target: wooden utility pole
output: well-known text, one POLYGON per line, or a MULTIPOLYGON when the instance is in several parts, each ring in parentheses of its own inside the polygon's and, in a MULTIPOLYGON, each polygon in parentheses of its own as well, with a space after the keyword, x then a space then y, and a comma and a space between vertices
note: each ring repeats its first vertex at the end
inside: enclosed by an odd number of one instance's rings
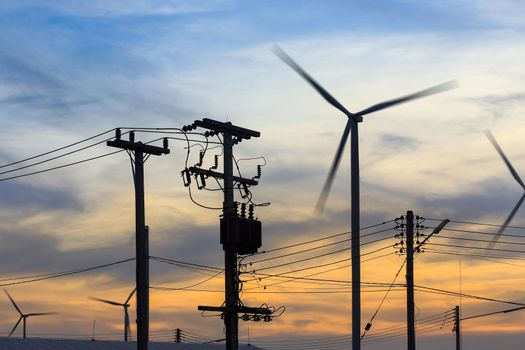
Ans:
POLYGON ((407 301, 407 338, 408 350, 416 350, 415 339, 415 327, 414 304, 414 267, 413 263, 414 257, 414 244, 413 240, 414 232, 414 216, 412 211, 407 211, 406 218, 406 260, 407 258, 406 268, 407 301))
POLYGON ((137 317, 136 321, 137 325, 137 350, 147 350, 149 337, 149 249, 148 228, 145 224, 144 181, 144 154, 161 155, 170 153, 167 143, 167 139, 164 139, 164 147, 158 147, 145 144, 141 142, 134 142, 134 133, 130 131, 130 141, 120 140, 121 133, 119 128, 116 132, 116 140, 107 142, 108 146, 124 149, 130 151, 134 154, 133 165, 133 173, 135 192, 136 239, 136 288, 137 302, 136 311, 137 317))

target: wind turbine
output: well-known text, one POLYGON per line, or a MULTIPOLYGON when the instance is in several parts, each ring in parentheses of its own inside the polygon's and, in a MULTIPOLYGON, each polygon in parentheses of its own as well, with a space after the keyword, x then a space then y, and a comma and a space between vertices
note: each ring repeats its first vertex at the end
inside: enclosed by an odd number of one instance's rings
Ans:
POLYGON ((272 50, 278 57, 311 85, 327 102, 347 116, 348 120, 327 177, 316 206, 316 210, 320 213, 323 211, 341 159, 348 137, 351 131, 350 151, 351 155, 351 247, 352 269, 352 350, 360 350, 361 320, 360 287, 360 198, 358 135, 358 123, 363 121, 362 116, 413 100, 452 89, 457 87, 457 81, 451 81, 408 95, 376 104, 356 113, 350 112, 278 46, 275 45, 272 50))
POLYGON ((126 299, 124 303, 121 303, 104 299, 93 297, 89 297, 93 300, 116 306, 120 306, 124 308, 124 341, 127 342, 131 332, 129 318, 128 309, 130 306, 129 302, 136 290, 136 287, 129 295, 127 299, 126 299))
MULTIPOLYGON (((505 163, 511 174, 518 183, 523 189, 525 192, 525 186, 524 182, 523 182, 497 142, 495 138, 488 128, 485 132, 487 137, 501 157, 505 163)), ((487 247, 487 249, 492 249, 499 239, 501 235, 507 227, 513 218, 525 199, 525 193, 524 193, 518 201, 494 237, 487 247)))
POLYGON ((14 307, 20 315, 20 317, 11 331, 8 336, 9 337, 14 333, 21 321, 23 321, 23 339, 27 338, 26 337, 27 325, 27 319, 32 316, 37 316, 50 315, 57 314, 54 312, 36 313, 32 313, 24 314, 20 309, 14 300, 5 288, 4 290, 5 294, 6 294, 12 303, 14 307))

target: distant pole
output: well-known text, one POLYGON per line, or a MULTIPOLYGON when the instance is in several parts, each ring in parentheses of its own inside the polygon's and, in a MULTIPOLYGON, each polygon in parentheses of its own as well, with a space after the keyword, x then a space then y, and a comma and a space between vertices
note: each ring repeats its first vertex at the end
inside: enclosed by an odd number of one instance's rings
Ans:
POLYGON ((24 316, 23 319, 23 339, 26 339, 26 324, 27 316, 24 316))
MULTIPOLYGON (((225 290, 226 308, 224 320, 226 331, 226 350, 238 350, 238 320, 237 309, 238 299, 237 276, 237 254, 235 250, 227 246, 224 246, 225 254, 225 290)), ((228 131, 224 131, 223 135, 224 155, 223 159, 224 183, 224 192, 223 215, 225 222, 229 223, 229 218, 233 216, 234 189, 233 186, 233 145, 232 134, 228 131)))
POLYGON ((461 342, 460 323, 460 310, 459 306, 456 306, 455 309, 455 322, 454 326, 455 334, 456 346, 456 350, 461 350, 461 342))
MULTIPOLYGON (((129 141, 120 140, 121 134, 120 129, 116 129, 116 140, 108 141, 107 146, 115 147, 132 151, 134 155, 133 166, 133 170, 135 193, 136 238, 136 297, 137 301, 136 310, 137 317, 136 321, 137 325, 137 350, 147 350, 149 337, 149 241, 148 236, 149 230, 145 223, 144 184, 144 153, 156 155, 169 154, 168 143, 167 137, 163 142, 163 147, 158 147, 134 141, 134 132, 129 133, 129 141)), ((125 338, 127 333, 125 329, 125 338)))
POLYGON ((178 327, 176 330, 175 337, 175 342, 177 343, 181 343, 181 331, 178 327))
POLYGON ((358 129, 358 122, 352 119, 351 140, 351 229, 351 247, 352 269, 352 350, 360 350, 361 324, 361 311, 360 288, 361 277, 360 266, 360 190, 359 167, 358 129))
POLYGON ((407 298, 407 336, 408 350, 416 350, 415 337, 415 327, 414 304, 414 265, 413 267, 414 251, 413 239, 414 231, 414 217, 412 211, 407 211, 406 220, 406 249, 407 253, 406 272, 407 298))

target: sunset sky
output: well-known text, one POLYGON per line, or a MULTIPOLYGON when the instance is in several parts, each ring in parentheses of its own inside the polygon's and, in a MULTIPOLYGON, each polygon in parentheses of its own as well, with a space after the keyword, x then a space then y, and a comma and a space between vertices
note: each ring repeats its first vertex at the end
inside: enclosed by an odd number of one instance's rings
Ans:
MULTIPOLYGON (((347 118, 331 106, 270 51, 277 43, 351 111, 457 78, 460 88, 366 116, 360 127, 362 228, 388 222, 363 231, 363 242, 385 239, 362 247, 363 254, 396 244, 393 220, 409 210, 425 218, 424 226, 435 227, 444 217, 454 221, 432 242, 449 246, 431 246, 415 260, 416 285, 525 304, 525 239, 525 208, 521 208, 496 247, 502 251, 484 251, 485 243, 498 228, 474 223, 502 224, 523 193, 483 131, 490 129, 520 175, 525 177, 525 44, 524 3, 517 1, 368 1, 102 0, 80 1, 53 0, 1 1, 0 5, 0 164, 12 163, 117 128, 179 128, 205 116, 262 132, 260 138, 242 142, 233 149, 237 158, 265 157, 261 180, 253 192, 255 203, 272 202, 256 211, 263 225, 263 251, 350 231, 349 151, 345 154, 323 216, 314 215, 314 208, 347 118)), ((71 163, 113 151, 102 141, 113 136, 112 131, 73 149, 100 141, 97 146, 45 163, 11 171, 67 151, 0 169, 0 286, 17 281, 12 279, 99 265, 134 256, 134 197, 129 158, 123 153, 37 175, 5 180, 9 177, 71 163)), ((94 319, 99 337, 121 339, 123 310, 88 299, 92 296, 123 302, 134 287, 134 262, 127 262, 112 267, 59 278, 6 287, 24 312, 59 311, 58 315, 29 319, 28 336, 90 337, 94 319)), ((201 208, 192 202, 179 174, 185 167, 186 141, 170 140, 171 155, 150 158, 146 164, 146 221, 150 228, 150 255, 215 267, 224 265, 218 230, 220 211, 201 208)), ((247 305, 287 306, 284 314, 270 323, 240 322, 240 341, 276 350, 282 339, 337 339, 350 342, 350 286, 298 282, 269 286, 284 279, 256 280, 247 273, 242 300, 247 305)), ((223 300, 221 275, 186 291, 151 290, 151 332, 178 328, 217 340, 223 337, 223 323, 218 317, 202 317, 197 305, 220 305, 223 300)), ((326 271, 311 278, 349 281, 350 267, 327 271, 350 263, 329 264, 350 257, 349 250, 309 260, 296 261, 349 247, 342 236, 246 258, 247 269, 301 276, 326 271), (294 271, 327 263, 325 268, 294 271), (335 243, 327 248, 311 249, 327 243, 335 243), (282 254, 311 250, 279 258, 282 254)), ((464 349, 521 349, 525 336, 525 310, 465 321, 462 326, 464 349)), ((514 307, 509 304, 418 291, 416 295, 416 320, 445 313, 461 303, 463 318, 514 307)), ((376 350, 405 348, 405 338, 374 344, 373 335, 388 327, 404 326, 405 316, 405 289, 393 288, 379 312, 362 348, 376 350)), ((150 261, 151 286, 182 288, 202 282, 215 273, 150 261)), ((404 259, 391 247, 363 257, 362 276, 364 282, 392 282, 404 259)), ((448 322, 417 334, 419 346, 427 349, 453 348, 454 336, 448 322)), ((19 317, 3 292, 0 296, 0 335, 7 335, 19 317)), ((379 287, 362 294, 364 327, 386 293, 379 287)), ((191 189, 194 199, 205 206, 221 207, 221 192, 191 189)), ((262 159, 239 161, 242 176, 253 177, 262 159)), ((141 132, 135 138, 145 142, 165 135, 141 132)), ((219 148, 208 151, 204 167, 210 167, 219 148)), ((199 146, 193 146, 188 165, 197 163, 199 146)), ((404 283, 403 270, 395 283, 404 283)))

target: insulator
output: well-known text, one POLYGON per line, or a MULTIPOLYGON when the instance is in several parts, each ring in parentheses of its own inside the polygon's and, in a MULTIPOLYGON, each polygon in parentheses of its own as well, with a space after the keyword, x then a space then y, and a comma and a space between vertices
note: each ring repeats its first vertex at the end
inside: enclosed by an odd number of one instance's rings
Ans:
POLYGON ((238 202, 234 201, 233 204, 233 214, 234 216, 238 216, 238 202))
POLYGON ((224 313, 221 313, 220 318, 223 319, 224 319, 225 315, 224 313))
POLYGON ((403 248, 401 248, 399 252, 401 253, 399 254, 403 254, 404 252, 403 248))
POLYGON ((242 203, 241 206, 241 216, 242 218, 246 218, 246 203, 242 203))
POLYGON ((244 321, 248 321, 250 320, 250 316, 249 315, 245 313, 246 314, 242 315, 242 320, 244 321))
POLYGON ((115 131, 115 136, 116 140, 120 140, 121 138, 121 129, 119 128, 118 127, 115 131))
POLYGON ((197 182, 197 188, 200 190, 206 187, 205 175, 203 174, 197 174, 199 175, 195 175, 197 182), (200 183, 199 181, 200 178, 200 183))
POLYGON ((259 315, 255 314, 254 316, 253 314, 253 321, 258 322, 262 319, 261 318, 259 315))
POLYGON ((270 315, 266 315, 263 317, 263 321, 266 322, 270 322, 272 321, 272 317, 270 315))
POLYGON ((168 139, 166 136, 163 140, 163 147, 166 151, 168 148, 168 139))
POLYGON ((418 247, 416 250, 417 253, 420 253, 421 251, 420 247, 419 249, 418 247))
POLYGON ((129 140, 130 142, 134 142, 135 138, 135 134, 134 131, 131 131, 129 134, 129 140))
POLYGON ((249 212, 248 217, 251 220, 255 219, 254 218, 254 205, 252 204, 249 205, 248 214, 249 212))
POLYGON ((416 240, 416 244, 419 244, 421 242, 418 240, 416 240))
POLYGON ((199 161, 195 166, 199 167, 202 166, 204 155, 205 154, 203 150, 202 149, 199 153, 199 161))
POLYGON ((209 169, 217 169, 218 167, 218 157, 219 157, 218 155, 214 155, 214 165, 209 169))
POLYGON ((371 323, 367 323, 367 325, 365 327, 365 331, 371 330, 369 329, 373 326, 372 325, 371 323))
POLYGON ((253 176, 253 179, 260 179, 262 173, 262 169, 261 165, 257 165, 257 174, 254 178, 253 176))
POLYGON ((186 187, 190 186, 191 182, 191 177, 188 168, 185 168, 181 173, 183 179, 183 183, 185 187, 186 187))

